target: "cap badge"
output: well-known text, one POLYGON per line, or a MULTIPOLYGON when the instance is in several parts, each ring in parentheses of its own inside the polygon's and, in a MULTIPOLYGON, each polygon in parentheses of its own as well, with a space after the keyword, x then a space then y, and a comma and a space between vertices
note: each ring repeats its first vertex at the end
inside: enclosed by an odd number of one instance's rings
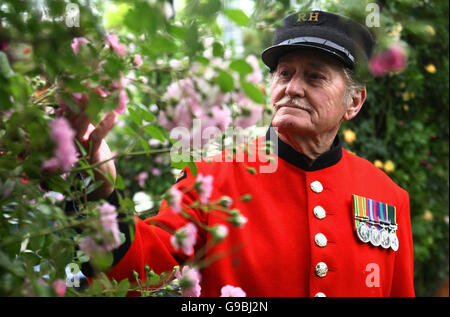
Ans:
POLYGON ((298 13, 297 19, 297 23, 306 22, 319 22, 319 12, 308 12, 304 13, 304 12, 302 13, 298 13))
POLYGON ((396 207, 388 204, 376 201, 372 199, 356 195, 353 195, 353 208, 355 229, 358 237, 364 243, 370 243, 374 246, 378 247, 379 246, 386 249, 390 248, 395 251, 397 251, 399 247, 399 241, 396 232, 398 228, 396 220, 396 207))

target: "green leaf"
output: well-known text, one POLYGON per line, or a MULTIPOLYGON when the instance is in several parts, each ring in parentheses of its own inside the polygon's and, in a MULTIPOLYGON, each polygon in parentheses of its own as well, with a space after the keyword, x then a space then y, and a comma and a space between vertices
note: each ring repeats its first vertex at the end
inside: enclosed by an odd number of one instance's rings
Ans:
POLYGON ((241 59, 236 59, 231 62, 229 67, 233 70, 237 71, 242 76, 244 76, 253 72, 253 69, 245 60, 241 59))
POLYGON ((118 174, 116 175, 115 188, 122 190, 125 188, 125 185, 121 176, 119 175, 121 174, 118 174))
POLYGON ((187 163, 187 164, 189 167, 191 173, 195 178, 197 175, 197 168, 195 162, 190 161, 190 162, 187 163))
POLYGON ((8 59, 6 55, 3 51, 0 51, 0 74, 1 74, 6 78, 8 78, 14 75, 14 71, 11 68, 8 59))
POLYGON ((249 19, 248 17, 242 10, 238 9, 228 9, 224 10, 225 15, 232 21, 236 23, 236 24, 240 26, 244 26, 248 25, 249 21, 249 19))
POLYGON ((144 127, 144 130, 152 137, 162 142, 166 141, 163 133, 159 128, 153 125, 148 125, 144 127))
POLYGON ((218 76, 217 81, 223 93, 224 92, 229 92, 233 90, 234 88, 234 82, 233 77, 224 71, 220 71, 218 76))
POLYGON ((127 277, 118 284, 115 290, 115 295, 119 297, 123 297, 127 294, 130 287, 130 283, 127 277))
POLYGON ((140 126, 142 122, 142 118, 140 114, 141 113, 139 113, 130 107, 128 108, 129 114, 130 116, 133 121, 139 126, 140 126))
POLYGON ((213 46, 213 56, 218 57, 223 57, 224 55, 224 50, 223 46, 219 43, 218 42, 214 42, 212 46, 213 46))
POLYGON ((147 141, 141 137, 139 137, 139 140, 143 149, 146 153, 147 154, 149 154, 150 149, 149 145, 147 141))
POLYGON ((150 122, 154 121, 155 117, 155 115, 144 105, 138 102, 136 103, 136 107, 139 109, 135 109, 138 111, 145 121, 150 122))
POLYGON ((250 83, 243 80, 241 80, 241 86, 245 94, 256 103, 263 104, 264 102, 264 96, 260 90, 254 85, 250 83))

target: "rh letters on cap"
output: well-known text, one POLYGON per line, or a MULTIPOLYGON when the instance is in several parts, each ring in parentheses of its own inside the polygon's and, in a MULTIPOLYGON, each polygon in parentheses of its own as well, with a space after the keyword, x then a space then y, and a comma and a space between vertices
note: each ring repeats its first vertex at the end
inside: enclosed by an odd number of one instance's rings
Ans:
POLYGON ((319 22, 319 12, 308 12, 306 13, 299 13, 297 17, 297 23, 304 22, 319 22))

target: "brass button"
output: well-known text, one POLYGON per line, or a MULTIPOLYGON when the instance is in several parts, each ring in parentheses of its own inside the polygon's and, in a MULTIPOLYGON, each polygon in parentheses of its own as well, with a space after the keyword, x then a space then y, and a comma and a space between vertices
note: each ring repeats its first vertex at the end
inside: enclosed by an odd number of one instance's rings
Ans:
POLYGON ((326 212, 324 208, 320 206, 316 206, 315 208, 314 206, 313 212, 315 217, 319 219, 324 219, 326 216, 326 212))
POLYGON ((325 247, 327 244, 327 239, 325 235, 321 233, 317 233, 315 236, 315 242, 317 246, 321 247, 325 247))
POLYGON ((323 187, 321 183, 318 181, 313 181, 312 183, 311 181, 310 187, 313 192, 317 193, 321 193, 323 191, 323 187))
POLYGON ((315 268, 315 272, 318 277, 325 277, 327 275, 328 269, 327 264, 323 262, 318 262, 315 268))

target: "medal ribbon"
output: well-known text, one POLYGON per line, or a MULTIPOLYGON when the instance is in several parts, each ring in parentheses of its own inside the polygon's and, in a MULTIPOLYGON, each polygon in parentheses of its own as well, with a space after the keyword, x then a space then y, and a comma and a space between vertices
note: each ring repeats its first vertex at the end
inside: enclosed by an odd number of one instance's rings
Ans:
POLYGON ((396 217, 396 208, 395 206, 387 205, 388 214, 388 218, 391 225, 390 227, 395 230, 397 228, 396 217))

